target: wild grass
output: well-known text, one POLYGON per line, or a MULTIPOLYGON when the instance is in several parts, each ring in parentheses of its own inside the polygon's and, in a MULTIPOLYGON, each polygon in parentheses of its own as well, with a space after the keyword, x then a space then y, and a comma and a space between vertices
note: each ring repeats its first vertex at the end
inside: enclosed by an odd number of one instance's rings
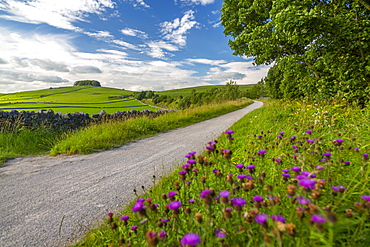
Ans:
POLYGON ((4 131, 0 132, 0 164, 11 158, 21 157, 29 155, 38 155, 47 154, 53 146, 56 143, 66 134, 58 132, 43 128, 35 130, 25 129, 17 131, 4 131))
MULTIPOLYGON (((214 85, 210 86, 202 86, 186 88, 169 90, 157 92, 160 95, 167 95, 172 97, 183 96, 183 97, 190 96, 193 94, 193 90, 194 90, 198 93, 205 92, 213 88, 222 88, 226 86, 224 85, 214 85)), ((246 91, 254 85, 238 85, 239 89, 244 92, 246 91)))
POLYGON ((167 130, 186 126, 239 109, 253 102, 244 100, 236 102, 226 102, 219 104, 204 106, 168 114, 155 118, 140 118, 128 120, 124 122, 108 122, 94 125, 78 130, 65 132, 63 133, 43 127, 36 129, 23 129, 19 130, 9 129, 0 131, 0 164, 4 163, 8 159, 30 155, 50 154, 55 155, 63 153, 71 154, 80 153, 84 154, 105 149, 109 149, 120 146, 128 142, 156 134, 167 130))
POLYGON ((139 195, 123 212, 115 215, 109 213, 104 223, 99 228, 91 230, 84 239, 74 246, 331 246, 361 246, 365 247, 370 245, 370 197, 369 180, 370 112, 369 107, 363 109, 340 102, 324 102, 317 104, 306 102, 269 101, 263 108, 254 111, 243 118, 215 142, 210 142, 204 154, 187 154, 188 161, 171 174, 153 181, 154 186, 148 191, 139 195))
POLYGON ((186 126, 227 113, 244 107, 253 102, 244 100, 242 101, 226 102, 219 104, 213 104, 175 112, 171 112, 155 118, 151 118, 147 117, 131 119, 123 122, 108 122, 90 126, 74 133, 70 135, 52 148, 50 154, 55 155, 64 153, 69 154, 74 154, 79 153, 86 154, 101 150, 109 149, 120 146, 131 141, 154 135, 158 133, 177 128, 186 126))

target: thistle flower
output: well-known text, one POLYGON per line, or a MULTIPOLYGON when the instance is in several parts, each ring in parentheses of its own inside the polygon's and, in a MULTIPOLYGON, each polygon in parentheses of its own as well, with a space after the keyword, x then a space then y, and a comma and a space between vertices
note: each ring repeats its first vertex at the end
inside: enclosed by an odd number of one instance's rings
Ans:
POLYGON ((342 144, 344 140, 342 139, 335 139, 331 142, 336 146, 338 146, 342 145, 342 144))
POLYGON ((288 169, 283 169, 282 172, 285 173, 289 173, 291 171, 288 169))
POLYGON ((276 163, 281 164, 282 163, 282 159, 280 158, 276 158, 275 161, 276 163))
POLYGON ((244 206, 246 203, 245 199, 241 198, 235 198, 230 200, 234 206, 236 211, 239 212, 241 211, 243 205, 244 206))
POLYGON ((308 130, 304 133, 310 134, 308 135, 312 134, 312 130, 308 130))
POLYGON ((311 180, 311 179, 306 178, 301 180, 297 183, 306 189, 315 189, 316 180, 315 182, 315 180, 311 180))
POLYGON ((259 150, 257 153, 259 156, 263 158, 264 157, 266 152, 268 151, 264 150, 259 150))
POLYGON ((189 233, 185 235, 184 235, 182 239, 181 240, 181 244, 191 246, 195 246, 200 244, 201 243, 201 239, 200 239, 199 235, 198 235, 195 233, 189 233))
POLYGON ((160 238, 164 238, 167 234, 167 232, 166 232, 163 230, 162 230, 159 235, 160 238))
POLYGON ((169 209, 174 210, 178 210, 181 206, 181 202, 179 201, 174 201, 172 202, 167 205, 169 209))
POLYGON ((327 152, 323 153, 323 156, 327 158, 331 158, 330 157, 332 154, 330 152, 327 152))
POLYGON ((261 224, 263 224, 267 222, 268 216, 267 214, 260 214, 255 217, 255 222, 261 224))
POLYGON ((173 191, 170 191, 168 194, 168 198, 172 198, 177 195, 177 192, 173 191))
POLYGON ((216 234, 216 238, 222 238, 226 237, 226 233, 225 233, 221 231, 217 233, 216 234))
POLYGON ((346 189, 346 187, 342 186, 332 186, 332 190, 333 190, 337 192, 343 193, 346 189))
POLYGON ((253 198, 253 201, 258 202, 262 202, 264 200, 262 196, 256 195, 258 196, 254 196, 253 198))
POLYGON ((229 130, 225 131, 225 134, 229 134, 236 133, 232 130, 229 130))
POLYGON ((187 162, 188 164, 192 165, 196 164, 196 160, 194 159, 188 159, 187 162))
POLYGON ((274 222, 275 221, 285 223, 286 221, 286 219, 282 216, 279 214, 275 215, 272 215, 271 218, 274 222))
POLYGON ((211 195, 211 191, 207 189, 205 190, 203 190, 200 195, 200 198, 205 198, 210 196, 211 195))
POLYGON ((325 223, 326 221, 323 215, 319 215, 315 214, 313 216, 312 214, 311 220, 312 222, 317 223, 325 223))
POLYGON ((121 217, 122 222, 123 221, 127 221, 130 217, 127 215, 125 215, 121 217))
POLYGON ((370 201, 370 195, 362 195, 361 198, 367 201, 370 201))

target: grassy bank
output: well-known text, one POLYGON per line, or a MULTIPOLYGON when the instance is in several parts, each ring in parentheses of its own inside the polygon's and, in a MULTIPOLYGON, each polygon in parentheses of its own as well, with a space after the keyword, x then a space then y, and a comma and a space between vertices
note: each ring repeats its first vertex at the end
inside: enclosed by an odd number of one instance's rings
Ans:
POLYGON ((167 130, 186 126, 239 109, 248 105, 252 101, 239 101, 237 102, 227 102, 220 104, 199 107, 182 111, 167 114, 155 119, 143 118, 129 120, 125 122, 113 122, 96 125, 92 125, 86 128, 72 132, 64 133, 57 132, 41 128, 37 130, 29 130, 25 129, 17 131, 4 131, 0 132, 0 164, 11 158, 20 157, 31 155, 50 154, 54 155, 64 153, 70 154, 81 153, 89 153, 99 150, 117 147, 125 143, 162 132, 167 130))
POLYGON ((252 101, 242 101, 227 102, 219 104, 213 104, 175 112, 171 112, 153 119, 147 117, 128 120, 124 122, 109 122, 91 126, 70 135, 65 139, 53 147, 50 153, 51 155, 55 155, 64 153, 69 154, 74 154, 79 153, 86 154, 101 150, 109 149, 120 146, 131 141, 154 135, 158 133, 177 128, 186 126, 227 113, 244 107, 252 103, 252 101))
POLYGON ((238 246, 370 246, 370 196, 369 183, 370 121, 370 108, 361 109, 347 105, 343 102, 320 104, 275 101, 266 103, 264 107, 249 114, 233 126, 229 132, 207 147, 208 152, 196 157, 189 154, 187 163, 168 176, 163 178, 147 193, 142 195, 120 214, 107 216, 106 223, 99 228, 91 231, 77 246, 180 246, 238 246))

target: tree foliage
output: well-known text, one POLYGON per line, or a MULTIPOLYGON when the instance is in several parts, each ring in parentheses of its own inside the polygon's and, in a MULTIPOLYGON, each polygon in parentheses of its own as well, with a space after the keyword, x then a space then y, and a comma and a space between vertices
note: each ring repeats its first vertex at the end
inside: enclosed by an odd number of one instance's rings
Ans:
POLYGON ((162 95, 156 94, 152 91, 147 91, 137 92, 132 95, 135 98, 139 100, 151 99, 154 104, 159 105, 171 105, 176 108, 183 109, 189 108, 193 106, 198 106, 215 102, 226 101, 231 100, 235 100, 244 96, 238 85, 233 81, 229 81, 225 86, 218 88, 219 87, 212 88, 204 92, 197 92, 195 88, 191 91, 190 95, 181 95, 177 97, 172 97, 168 95, 162 95))
POLYGON ((88 86, 101 87, 101 85, 99 81, 93 80, 79 80, 81 81, 76 81, 74 84, 74 86, 88 86))
POLYGON ((256 65, 265 64, 274 64, 266 79, 266 85, 272 97, 277 98, 294 98, 302 96, 311 97, 315 99, 332 99, 337 98, 363 102, 369 101, 370 80, 370 0, 322 0, 316 1, 304 0, 225 0, 222 9, 222 24, 225 28, 223 32, 233 38, 228 42, 235 55, 254 56, 256 65))

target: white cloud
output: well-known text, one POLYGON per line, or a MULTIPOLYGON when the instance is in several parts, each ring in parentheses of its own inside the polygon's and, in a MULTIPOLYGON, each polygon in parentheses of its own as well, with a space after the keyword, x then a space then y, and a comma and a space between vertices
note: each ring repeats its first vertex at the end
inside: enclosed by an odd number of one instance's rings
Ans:
POLYGON ((177 46, 167 43, 163 41, 151 41, 147 43, 147 45, 149 48, 146 52, 148 55, 154 58, 163 58, 166 56, 164 55, 171 54, 162 50, 173 51, 178 51, 179 49, 177 46))
POLYGON ((7 63, 4 59, 0 58, 0 64, 7 64, 7 63))
POLYGON ((185 60, 191 63, 196 63, 212 65, 218 65, 226 63, 226 61, 224 60, 218 60, 202 59, 187 59, 185 60))
POLYGON ((64 72, 68 72, 70 71, 67 66, 66 64, 61 63, 57 63, 52 61, 48 59, 44 60, 40 59, 32 59, 28 61, 30 62, 30 64, 37 66, 47 71, 53 71, 64 72))
POLYGON ((7 70, 0 70, 0 74, 3 80, 18 81, 27 82, 42 81, 40 82, 58 83, 67 82, 69 81, 58 76, 48 75, 33 74, 33 73, 22 72, 7 70))
POLYGON ((135 7, 139 7, 150 8, 150 6, 143 1, 145 0, 124 0, 128 2, 129 2, 135 7))
POLYGON ((188 30, 189 30, 198 24, 198 22, 194 21, 195 17, 194 16, 194 12, 193 10, 189 10, 184 13, 184 15, 181 19, 177 18, 172 21, 167 21, 160 24, 161 30, 160 30, 163 35, 163 39, 170 41, 172 43, 176 44, 180 46, 185 46, 186 44, 186 38, 185 34, 187 34, 188 30))
POLYGON ((86 65, 84 66, 77 66, 72 69, 71 73, 74 74, 93 74, 102 73, 102 72, 98 67, 86 65))
POLYGON ((126 48, 135 50, 139 50, 141 49, 132 44, 124 41, 118 40, 112 40, 111 42, 120 46, 124 48, 126 48))
POLYGON ((83 33, 92 37, 94 37, 98 39, 111 39, 115 37, 112 35, 107 31, 98 31, 94 33, 92 32, 83 32, 83 33))
POLYGON ((0 2, 0 10, 7 13, 0 15, 0 18, 21 22, 39 24, 44 23, 60 28, 79 31, 80 29, 72 24, 73 22, 80 21, 86 21, 85 18, 90 14, 100 14, 108 8, 114 8, 114 3, 110 0, 57 0, 52 1, 50 0, 28 0, 24 1, 9 0, 0 2))
MULTIPOLYGON (((214 0, 179 0, 179 1, 189 4, 198 4, 196 5, 200 4, 203 5, 212 4, 216 1, 214 0)), ((177 2, 177 0, 174 1, 177 2)))
POLYGON ((139 30, 128 28, 124 28, 126 29, 119 30, 125 35, 132 36, 141 38, 145 39, 149 37, 148 36, 145 32, 139 30))

